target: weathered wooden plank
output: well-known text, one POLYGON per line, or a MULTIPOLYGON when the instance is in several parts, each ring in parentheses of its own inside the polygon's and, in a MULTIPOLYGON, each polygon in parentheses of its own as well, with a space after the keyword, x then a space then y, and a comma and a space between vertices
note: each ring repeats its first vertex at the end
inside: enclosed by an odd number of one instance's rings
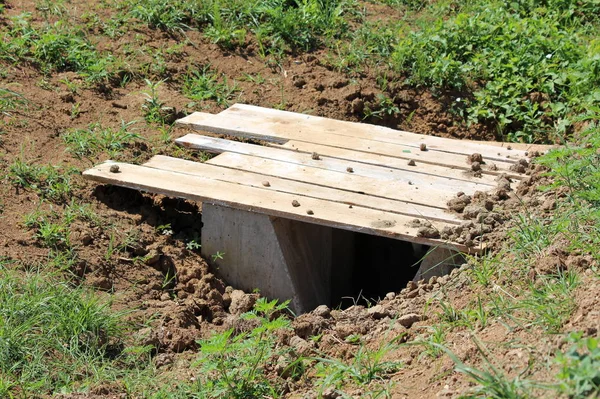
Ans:
MULTIPOLYGON (((350 207, 344 204, 292 194, 277 192, 179 173, 164 171, 152 168, 122 163, 106 162, 84 172, 83 176, 88 179, 107 184, 112 184, 129 188, 197 201, 201 201, 274 216, 297 220, 374 235, 389 237, 432 246, 441 246, 464 252, 472 252, 477 250, 458 244, 430 238, 418 237, 418 230, 409 224, 414 218, 356 206, 350 207), (113 173, 109 170, 114 165, 119 167, 119 173, 113 173)), ((431 222, 436 228, 441 229, 443 224, 431 222)))
POLYGON ((295 194, 337 202, 347 205, 357 206, 429 220, 435 220, 449 224, 461 224, 460 220, 450 213, 444 210, 407 202, 375 197, 337 189, 270 176, 259 173, 253 173, 227 167, 216 166, 209 163, 201 163, 157 155, 143 165, 162 170, 182 173, 254 187, 263 188, 269 191, 274 191, 295 194), (264 186, 267 181, 269 186, 264 186))
POLYGON ((418 148, 424 143, 430 150, 453 153, 467 156, 475 152, 480 153, 486 158, 493 160, 514 162, 520 158, 526 157, 526 149, 518 149, 519 145, 509 146, 500 146, 489 145, 484 142, 466 141, 425 135, 393 129, 382 126, 337 120, 328 118, 262 107, 245 104, 235 104, 219 114, 231 118, 239 118, 249 121, 268 121, 275 126, 287 127, 291 126, 295 129, 312 131, 316 134, 330 134, 371 140, 393 144, 400 144, 418 148))
POLYGON ((261 146, 193 134, 189 134, 174 141, 178 144, 187 147, 215 153, 229 152, 286 162, 334 171, 348 173, 349 167, 354 175, 378 179, 411 182, 417 185, 436 186, 451 191, 488 191, 497 185, 491 177, 487 176, 486 183, 482 183, 480 178, 476 178, 463 171, 432 165, 422 165, 408 166, 405 161, 402 169, 391 168, 384 165, 373 165, 355 162, 353 154, 349 154, 346 160, 331 158, 324 154, 319 153, 318 159, 314 159, 314 153, 287 151, 275 148, 261 146), (433 170, 445 174, 439 175, 424 172, 430 172, 433 170))
MULTIPOLYGON (((418 147, 399 143, 389 143, 375 140, 332 133, 332 128, 326 127, 333 122, 347 124, 335 128, 340 130, 351 129, 353 125, 372 127, 372 125, 365 125, 320 118, 326 125, 322 126, 314 122, 307 126, 287 119, 268 118, 264 119, 238 112, 238 108, 232 108, 230 113, 223 112, 215 115, 211 118, 204 114, 199 115, 200 119, 196 118, 195 113, 177 121, 178 125, 214 133, 231 135, 239 137, 275 142, 283 145, 290 140, 303 142, 310 146, 314 144, 349 149, 356 151, 387 156, 435 165, 452 167, 469 170, 470 166, 466 160, 467 155, 448 152, 433 148, 426 151, 420 151, 418 147)), ((484 173, 490 173, 495 174, 507 172, 518 157, 511 159, 496 156, 483 159, 492 159, 499 171, 484 169, 484 173)), ((491 147, 496 150, 496 155, 501 149, 491 147)))
MULTIPOLYGON (((273 176, 326 187, 383 198, 402 201, 446 210, 446 202, 454 196, 455 192, 436 188, 431 186, 419 185, 406 181, 378 180, 349 173, 343 173, 300 165, 231 153, 224 153, 207 162, 213 165, 217 165, 262 174, 266 176, 273 176)), ((463 191, 470 195, 474 193, 470 191, 463 191)))

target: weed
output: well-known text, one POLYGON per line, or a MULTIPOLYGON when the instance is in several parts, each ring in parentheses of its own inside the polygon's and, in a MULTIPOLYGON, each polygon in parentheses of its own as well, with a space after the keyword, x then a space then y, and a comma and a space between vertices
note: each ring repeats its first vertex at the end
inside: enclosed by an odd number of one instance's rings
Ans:
POLYGON ((263 368, 269 364, 272 360, 284 355, 287 351, 277 346, 275 332, 279 330, 289 328, 289 319, 275 316, 286 309, 287 303, 279 304, 275 301, 269 301, 261 297, 257 302, 253 311, 244 315, 246 319, 255 322, 257 326, 250 331, 235 335, 233 329, 217 334, 206 340, 199 341, 200 347, 200 357, 195 365, 200 367, 200 371, 196 386, 201 398, 238 398, 279 397, 281 393, 281 387, 276 385, 274 381, 268 380, 263 368))
POLYGON ((0 88, 0 110, 1 114, 7 116, 11 116, 11 113, 19 109, 26 109, 30 102, 21 94, 12 90, 5 88, 0 88))
POLYGON ((362 343, 350 364, 337 359, 321 358, 314 359, 318 361, 316 373, 320 380, 320 384, 323 388, 332 387, 338 388, 350 378, 354 382, 359 385, 365 385, 376 379, 382 379, 386 376, 399 370, 402 365, 401 361, 391 360, 386 360, 390 353, 399 347, 396 342, 397 338, 388 342, 381 343, 376 349, 372 350, 362 343))
POLYGON ((206 101, 215 101, 220 107, 227 107, 234 94, 239 90, 235 83, 231 87, 228 83, 226 76, 219 77, 218 74, 211 70, 210 65, 206 65, 198 69, 187 74, 183 84, 183 94, 197 103, 201 104, 206 101))
POLYGON ((218 252, 212 255, 211 254, 212 261, 215 262, 218 260, 220 260, 225 259, 222 257, 226 254, 224 252, 216 251, 218 252))
POLYGON ((14 185, 21 188, 31 190, 39 194, 43 198, 47 198, 56 201, 65 201, 70 198, 72 192, 71 177, 77 171, 73 168, 64 171, 59 167, 48 165, 38 165, 25 162, 21 156, 13 162, 9 167, 8 179, 14 185))
POLYGON ((598 344, 598 339, 593 337, 583 338, 582 333, 571 333, 569 336, 569 341, 572 345, 570 349, 564 353, 558 352, 554 361, 562 368, 558 374, 559 386, 559 390, 570 398, 577 399, 596 397, 600 394, 600 347, 598 344))
POLYGON ((117 343, 123 333, 118 314, 109 312, 108 304, 100 302, 95 296, 80 288, 74 288, 58 280, 52 275, 37 273, 17 276, 0 265, 1 274, 0 283, 0 364, 0 392, 6 397, 34 396, 44 392, 56 392, 64 388, 86 383, 102 366, 110 348, 109 342, 117 343), (78 376, 78 382, 73 379, 74 375, 78 376))
POLYGON ((130 128, 137 122, 133 121, 127 123, 123 121, 118 129, 102 127, 101 123, 91 123, 87 129, 75 129, 67 131, 62 137, 67 146, 67 150, 79 158, 94 156, 102 152, 107 152, 110 157, 114 158, 118 157, 123 150, 131 146, 135 141, 144 139, 141 136, 130 131, 130 128))
POLYGON ((448 349, 440 345, 439 348, 447 354, 455 364, 456 371, 464 374, 471 378, 477 385, 474 392, 461 396, 467 398, 506 399, 526 399, 532 397, 531 390, 536 384, 528 380, 521 377, 526 371, 521 372, 519 376, 512 378, 507 377, 501 370, 494 366, 485 354, 484 349, 477 339, 474 340, 486 366, 480 369, 469 366, 462 361, 448 349))
POLYGON ((166 112, 172 109, 170 108, 166 108, 163 103, 158 97, 158 88, 164 81, 159 81, 154 83, 147 79, 145 79, 147 90, 143 93, 146 97, 142 106, 145 120, 149 123, 156 123, 165 124, 169 122, 169 118, 166 112))

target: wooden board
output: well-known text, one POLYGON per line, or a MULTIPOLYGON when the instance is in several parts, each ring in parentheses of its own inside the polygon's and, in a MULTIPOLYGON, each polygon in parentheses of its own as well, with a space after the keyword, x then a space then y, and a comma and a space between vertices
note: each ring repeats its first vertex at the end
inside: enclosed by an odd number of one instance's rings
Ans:
POLYGON ((209 163, 201 163, 157 155, 144 164, 144 166, 157 169, 187 174, 253 187, 262 188, 268 191, 274 191, 295 194, 337 202, 347 205, 358 206, 422 219, 439 221, 449 224, 460 224, 462 221, 449 212, 441 209, 405 202, 370 196, 348 191, 336 189, 265 175, 258 173, 252 173, 237 169, 232 169, 226 166, 222 167, 213 165, 209 163), (263 186, 265 181, 269 181, 269 187, 263 186))
POLYGON ((312 153, 302 153, 291 151, 283 151, 279 149, 192 134, 189 134, 174 141, 178 144, 187 147, 215 153, 234 153, 294 164, 329 170, 345 174, 349 173, 348 168, 352 169, 352 174, 385 181, 389 180, 413 183, 417 187, 436 187, 451 193, 460 191, 472 193, 476 191, 487 191, 493 189, 497 184, 488 177, 487 184, 481 182, 479 178, 471 177, 463 171, 432 165, 426 167, 408 166, 405 161, 403 170, 379 165, 373 165, 351 161, 352 155, 346 160, 331 158, 323 154, 319 154, 319 159, 315 160, 312 153), (418 172, 431 172, 431 168, 443 175, 438 175, 418 172))
POLYGON ((387 156, 373 153, 356 151, 348 149, 291 140, 283 144, 275 143, 266 143, 266 145, 274 148, 291 150, 296 152, 312 154, 314 152, 338 159, 350 159, 356 162, 377 165, 384 165, 387 167, 403 170, 417 169, 421 173, 454 178, 460 180, 466 180, 491 185, 495 185, 499 176, 503 174, 513 179, 520 180, 528 176, 508 170, 498 171, 492 171, 488 169, 492 163, 482 166, 488 170, 483 170, 482 175, 476 177, 471 170, 460 167, 449 165, 438 165, 416 161, 416 168, 412 166, 408 166, 407 158, 387 156))
MULTIPOLYGON (((447 247, 463 252, 473 252, 478 250, 461 245, 440 240, 417 237, 417 229, 408 225, 414 218, 357 206, 350 207, 345 204, 258 188, 245 186, 217 180, 122 163, 106 162, 84 172, 83 176, 88 179, 103 183, 110 184, 197 201, 204 201, 233 208, 317 224, 379 236, 389 237, 422 244, 447 247), (119 173, 111 173, 110 168, 113 164, 119 167, 119 173), (293 201, 298 201, 300 206, 293 206, 293 201)), ((433 223, 436 228, 441 229, 443 224, 433 223)))
POLYGON ((403 201, 426 206, 439 208, 443 210, 447 208, 447 202, 454 196, 455 192, 424 185, 411 184, 406 181, 387 181, 374 179, 349 173, 343 173, 283 162, 270 160, 232 153, 224 153, 212 159, 207 163, 261 174, 268 176, 273 176, 320 186, 332 188, 382 198, 403 201))
POLYGON ((318 117, 245 105, 237 104, 211 118, 204 114, 192 114, 178 121, 178 126, 187 126, 195 129, 281 143, 292 140, 360 151, 408 159, 413 159, 432 164, 454 166, 467 169, 466 156, 475 152, 483 154, 485 160, 494 162, 500 169, 505 171, 517 160, 525 156, 525 152, 468 142, 464 143, 457 140, 439 138, 398 131, 378 126, 339 121, 318 117), (425 143, 429 151, 419 151, 420 143, 425 143))

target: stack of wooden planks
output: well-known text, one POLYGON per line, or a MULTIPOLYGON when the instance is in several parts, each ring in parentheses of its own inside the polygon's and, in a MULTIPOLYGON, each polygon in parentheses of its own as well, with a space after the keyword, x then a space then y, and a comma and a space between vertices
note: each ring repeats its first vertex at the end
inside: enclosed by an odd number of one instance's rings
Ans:
POLYGON ((441 230, 446 225, 458 225, 463 221, 447 210, 447 201, 459 192, 470 193, 494 190, 498 176, 504 174, 518 180, 525 176, 510 170, 512 166, 529 154, 523 149, 512 149, 508 147, 420 135, 372 125, 340 121, 319 117, 240 104, 237 104, 218 114, 194 113, 178 121, 176 125, 199 131, 261 141, 262 145, 194 134, 188 134, 176 140, 177 144, 189 148, 221 154, 204 163, 157 155, 141 166, 110 162, 104 163, 84 172, 84 176, 95 181, 285 218, 424 244, 448 247, 461 251, 469 251, 463 245, 419 236, 418 229, 411 223, 415 218, 430 221, 433 227, 441 230), (481 154, 486 163, 475 174, 466 158, 475 153, 481 154))

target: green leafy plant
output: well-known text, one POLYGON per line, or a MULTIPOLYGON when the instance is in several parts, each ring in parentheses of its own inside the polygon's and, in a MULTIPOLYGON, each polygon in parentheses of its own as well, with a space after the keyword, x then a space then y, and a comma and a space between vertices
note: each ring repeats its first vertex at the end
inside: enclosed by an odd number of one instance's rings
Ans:
POLYGON ((359 385, 365 385, 370 383, 371 381, 384 378, 388 375, 397 371, 401 368, 402 362, 395 360, 388 359, 389 354, 397 348, 396 339, 390 341, 381 343, 376 349, 370 349, 362 343, 351 362, 347 363, 341 360, 328 358, 317 358, 316 374, 319 379, 319 383, 322 388, 333 387, 339 387, 349 379, 359 385))
POLYGON ((582 334, 577 332, 569 334, 569 341, 572 345, 570 349, 564 353, 558 352, 554 360, 561 368, 558 375, 559 385, 559 389, 570 398, 577 399, 582 399, 600 396, 600 347, 598 344, 598 339, 594 337, 583 338, 582 334))
POLYGON ((118 157, 123 150, 129 147, 137 141, 144 140, 141 136, 136 133, 130 131, 131 127, 137 122, 133 121, 127 123, 122 121, 120 127, 117 129, 103 127, 100 123, 91 123, 87 129, 77 129, 69 130, 61 136, 67 145, 67 150, 79 158, 94 156, 102 152, 107 152, 111 158, 118 157))
POLYGON ((71 176, 77 171, 73 168, 64 171, 59 167, 48 165, 38 165, 26 162, 21 156, 13 162, 9 167, 8 180, 17 187, 34 191, 43 198, 47 198, 56 201, 64 201, 69 200, 72 192, 71 176))
POLYGON ((286 309, 287 303, 279 304, 275 301, 271 301, 261 298, 257 302, 253 310, 242 317, 257 326, 250 331, 236 334, 233 329, 217 334, 206 340, 199 341, 200 347, 200 356, 195 365, 200 367, 196 388, 202 398, 220 398, 224 397, 240 399, 245 398, 258 398, 266 396, 275 398, 280 396, 282 387, 265 375, 265 368, 275 359, 286 354, 287 350, 277 346, 277 339, 275 333, 279 330, 289 328, 289 320, 282 316, 277 316, 286 309))
POLYGON ((227 79, 223 74, 220 78, 218 74, 211 70, 210 65, 206 65, 189 73, 185 78, 183 86, 183 94, 197 103, 202 103, 206 101, 215 101, 220 107, 227 107, 234 94, 239 90, 235 83, 230 86, 227 79))

